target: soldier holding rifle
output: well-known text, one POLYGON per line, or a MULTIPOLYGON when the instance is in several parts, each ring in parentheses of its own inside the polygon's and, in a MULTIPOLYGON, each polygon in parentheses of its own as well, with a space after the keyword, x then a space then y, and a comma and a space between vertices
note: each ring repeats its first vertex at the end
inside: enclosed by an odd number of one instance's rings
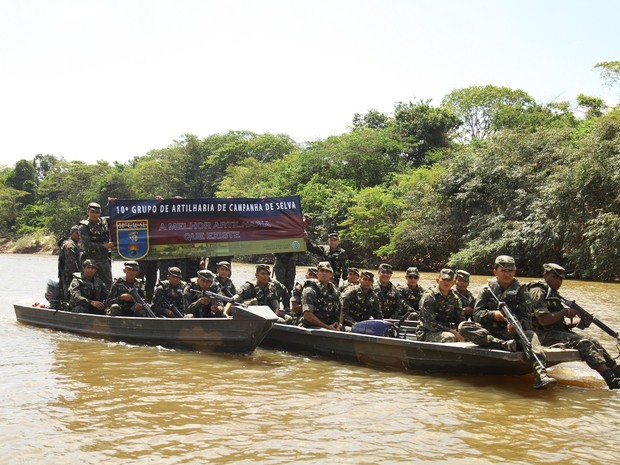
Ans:
MULTIPOLYGON (((543 345, 548 346, 560 343, 569 348, 573 348, 578 350, 582 359, 587 363, 589 367, 597 371, 607 383, 609 389, 620 389, 620 368, 615 361, 598 341, 591 337, 575 333, 570 329, 579 325, 580 321, 575 319, 578 315, 576 310, 562 304, 561 298, 557 292, 561 286, 566 276, 566 270, 556 263, 545 263, 543 267, 543 280, 531 282, 527 284, 533 303, 533 327, 543 345)), ((592 320, 587 318, 581 326, 588 327, 592 320)))
POLYGON ((144 299, 145 293, 143 280, 137 278, 140 271, 140 267, 137 261, 125 261, 123 271, 126 276, 115 279, 106 300, 107 314, 113 316, 134 316, 145 317, 147 314, 142 303, 136 302, 130 291, 135 288, 142 299, 144 299))
POLYGON ((219 290, 217 286, 213 284, 216 277, 214 273, 209 270, 204 269, 197 272, 197 277, 193 279, 184 288, 183 295, 185 314, 200 318, 206 318, 225 317, 223 310, 223 306, 217 301, 208 296, 207 292, 211 292, 217 294, 219 290))

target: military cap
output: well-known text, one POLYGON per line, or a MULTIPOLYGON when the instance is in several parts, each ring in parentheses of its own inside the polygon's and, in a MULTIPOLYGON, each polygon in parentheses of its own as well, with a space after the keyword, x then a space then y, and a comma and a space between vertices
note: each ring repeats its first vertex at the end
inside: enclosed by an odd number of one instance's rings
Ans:
POLYGON ((82 266, 84 267, 88 266, 92 266, 96 268, 97 268, 97 265, 95 261, 91 259, 87 259, 83 261, 82 266))
POLYGON ((79 230, 79 226, 78 225, 74 225, 70 228, 70 232, 74 231, 78 231, 79 230))
POLYGON ((369 279, 374 281, 374 275, 372 272, 365 270, 361 272, 360 277, 365 277, 369 279))
POLYGON ((317 268, 318 270, 325 269, 333 273, 333 269, 331 265, 328 261, 323 261, 318 263, 317 268))
POLYGON ((358 274, 356 275, 360 276, 360 272, 358 268, 353 267, 349 267, 347 271, 353 273, 358 274))
POLYGON ((331 238, 339 239, 339 234, 337 232, 333 232, 328 234, 328 237, 331 238))
POLYGON ((228 269, 229 270, 231 270, 231 266, 230 262, 226 261, 221 261, 217 263, 216 262, 216 267, 224 267, 228 269))
POLYGON ((307 271, 308 271, 315 274, 316 275, 318 271, 318 268, 315 266, 311 266, 309 267, 308 267, 307 271))
POLYGON ((469 282, 470 280, 470 273, 464 270, 456 270, 456 277, 460 277, 461 278, 465 281, 469 282))
POLYGON ((257 264, 256 267, 256 272, 258 273, 259 271, 264 270, 268 272, 271 272, 269 265, 265 264, 257 264))
POLYGON ((448 268, 444 268, 440 270, 439 275, 440 279, 447 279, 451 280, 455 279, 455 274, 454 270, 448 268))
POLYGON ((206 269, 202 269, 197 272, 197 277, 202 278, 210 281, 214 281, 215 277, 215 274, 211 271, 206 269))
POLYGON ((100 204, 93 202, 92 202, 88 204, 88 209, 99 210, 100 212, 101 208, 100 204))
POLYGON ((140 270, 140 266, 138 262, 136 261, 128 261, 124 263, 124 268, 128 268, 134 270, 140 270))
POLYGON ((566 272, 565 268, 557 264, 553 263, 546 263, 542 265, 545 272, 552 272, 556 274, 559 278, 565 279, 566 277, 566 272))
POLYGON ((177 277, 182 278, 182 272, 180 268, 176 267, 169 267, 168 270, 168 275, 174 276, 177 277))
POLYGON ((510 256, 506 255, 499 255, 495 260, 495 268, 499 267, 504 268, 510 270, 516 270, 516 266, 514 258, 510 256))
POLYGON ((419 277, 419 271, 417 267, 408 267, 406 271, 406 276, 411 277, 409 276, 419 277))
POLYGON ((383 263, 379 265, 378 269, 379 271, 383 270, 391 272, 389 273, 393 272, 393 269, 391 265, 386 263, 383 263))

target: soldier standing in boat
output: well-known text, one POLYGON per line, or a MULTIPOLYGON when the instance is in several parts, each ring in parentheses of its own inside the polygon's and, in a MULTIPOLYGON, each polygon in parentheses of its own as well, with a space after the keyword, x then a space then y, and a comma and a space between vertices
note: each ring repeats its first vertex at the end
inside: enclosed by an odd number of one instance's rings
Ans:
POLYGON ((496 258, 493 270, 495 277, 488 281, 488 286, 483 289, 476 301, 473 315, 474 321, 463 321, 458 328, 459 333, 467 340, 484 347, 513 352, 521 350, 530 362, 535 373, 534 389, 543 389, 554 386, 558 381, 548 375, 544 366, 545 360, 538 337, 532 329, 532 321, 533 307, 529 292, 515 277, 516 271, 516 266, 514 258, 506 255, 501 255, 496 258), (495 297, 507 306, 518 321, 531 347, 529 350, 522 342, 515 339, 517 335, 515 330, 507 321, 495 297))
POLYGON ((417 329, 417 339, 423 341, 444 343, 463 342, 464 338, 457 332, 458 325, 465 320, 460 300, 452 289, 455 281, 455 274, 453 270, 445 268, 440 271, 436 281, 436 286, 425 291, 420 302, 419 322, 417 329))
POLYGON ((307 239, 307 247, 308 251, 320 257, 320 261, 325 261, 329 262, 333 272, 332 282, 338 287, 341 279, 346 280, 346 275, 348 268, 348 257, 346 252, 340 245, 340 240, 338 232, 333 232, 328 235, 328 245, 314 245, 311 240, 307 239))
POLYGON ((302 294, 302 308, 304 319, 304 325, 307 327, 316 327, 339 331, 342 327, 344 315, 341 309, 341 304, 340 295, 338 290, 332 279, 334 272, 331 265, 328 261, 321 261, 317 266, 317 280, 308 280, 305 285, 302 294))
POLYGON ((105 301, 108 294, 108 289, 103 281, 97 275, 98 270, 97 265, 92 259, 88 259, 83 262, 81 273, 74 273, 74 277, 69 288, 69 307, 70 311, 78 313, 105 314, 105 301))
POLYGON ((461 302, 466 319, 472 320, 473 310, 475 302, 475 298, 471 291, 468 290, 470 279, 470 273, 464 270, 457 270, 456 273, 455 287, 454 291, 459 298, 461 302))
POLYGON ((68 302, 68 290, 73 278, 74 273, 78 273, 82 270, 81 250, 79 246, 79 227, 75 225, 70 228, 69 238, 63 241, 59 250, 58 266, 60 290, 61 294, 60 298, 62 302, 68 302))
POLYGON ((110 252, 114 245, 109 239, 109 232, 107 218, 100 217, 102 212, 101 207, 98 203, 92 202, 88 204, 87 211, 88 218, 81 221, 79 225, 80 245, 83 252, 81 259, 84 260, 90 259, 96 264, 98 278, 102 280, 109 290, 112 283, 112 277, 110 252))
POLYGON ((132 289, 135 289, 144 302, 145 296, 144 281, 138 277, 140 270, 140 264, 136 261, 125 261, 123 271, 125 275, 114 280, 106 301, 107 314, 113 316, 130 316, 147 317, 146 311, 141 303, 135 302, 134 298, 130 293, 132 289))
MULTIPOLYGON (((550 346, 560 343, 569 348, 577 349, 582 359, 587 363, 589 367, 597 371, 606 382, 610 389, 620 389, 620 367, 601 344, 595 339, 591 337, 574 333, 570 330, 578 325, 579 319, 572 321, 577 315, 575 310, 564 306, 557 294, 566 276, 566 270, 558 264, 546 262, 543 266, 543 280, 531 282, 527 284, 533 302, 533 326, 543 346, 550 346), (570 323, 565 320, 570 318, 570 323)), ((592 322, 585 322, 587 327, 592 322)))
MULTIPOLYGON (((285 252, 283 253, 275 253, 274 256, 275 260, 273 270, 276 280, 283 284, 291 293, 295 284, 296 268, 300 252, 285 252)), ((303 215, 304 235, 307 237, 306 229, 310 226, 312 219, 309 215, 303 215)))

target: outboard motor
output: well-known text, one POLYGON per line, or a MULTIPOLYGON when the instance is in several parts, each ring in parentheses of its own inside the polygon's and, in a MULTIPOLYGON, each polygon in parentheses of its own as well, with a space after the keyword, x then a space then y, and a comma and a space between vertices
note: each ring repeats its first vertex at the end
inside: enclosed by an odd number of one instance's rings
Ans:
POLYGON ((62 309, 61 300, 61 294, 59 282, 58 278, 48 278, 46 291, 44 296, 49 303, 49 308, 56 309, 62 309))

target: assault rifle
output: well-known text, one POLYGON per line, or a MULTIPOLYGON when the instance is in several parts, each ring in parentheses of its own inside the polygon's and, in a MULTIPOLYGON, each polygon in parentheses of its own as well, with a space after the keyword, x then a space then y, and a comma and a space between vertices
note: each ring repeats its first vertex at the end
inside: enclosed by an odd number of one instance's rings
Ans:
POLYGON ((134 300, 134 302, 139 304, 143 306, 148 317, 154 318, 158 317, 156 315, 152 310, 150 306, 145 302, 139 294, 137 289, 135 287, 131 288, 124 286, 128 294, 132 296, 134 300))
POLYGON ((489 285, 487 288, 490 293, 497 303, 500 311, 509 324, 514 328, 522 345, 526 350, 526 356, 531 357, 539 369, 544 373, 546 369, 545 365, 535 353, 533 352, 531 343, 521 325, 506 303, 500 300, 493 291, 489 285))
POLYGON ((192 289, 193 292, 201 293, 201 297, 208 297, 212 299, 219 300, 228 303, 232 303, 239 306, 244 307, 248 307, 245 304, 237 302, 231 297, 220 294, 215 293, 211 291, 205 290, 196 290, 192 289))
POLYGON ((579 323, 577 324, 577 328, 582 330, 589 326, 589 322, 593 323, 606 333, 615 339, 620 352, 620 334, 612 329, 592 314, 584 309, 573 300, 568 300, 563 297, 556 291, 549 287, 549 289, 546 298, 547 300, 558 299, 568 307, 575 310, 580 319, 579 323))

